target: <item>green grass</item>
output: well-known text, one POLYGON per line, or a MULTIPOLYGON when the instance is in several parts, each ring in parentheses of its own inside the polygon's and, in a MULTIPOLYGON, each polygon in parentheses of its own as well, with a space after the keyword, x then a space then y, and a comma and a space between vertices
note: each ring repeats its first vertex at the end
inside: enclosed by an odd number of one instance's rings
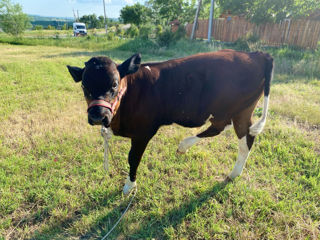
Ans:
POLYGON ((5 43, 17 45, 44 46, 54 46, 81 49, 83 53, 88 50, 93 51, 102 52, 106 55, 112 55, 116 52, 126 52, 130 54, 138 52, 143 53, 145 61, 149 59, 153 60, 155 55, 160 60, 185 56, 201 52, 215 51, 220 49, 229 48, 240 50, 247 50, 247 48, 253 51, 265 51, 271 53, 277 62, 275 72, 281 74, 288 74, 294 76, 301 76, 308 79, 320 79, 320 49, 312 50, 304 50, 286 46, 280 47, 269 47, 263 46, 260 42, 245 44, 247 46, 243 49, 236 43, 223 43, 216 41, 212 45, 200 40, 191 42, 186 39, 182 39, 173 43, 168 47, 160 47, 155 39, 131 39, 115 36, 115 39, 110 40, 101 29, 96 31, 90 30, 87 37, 72 37, 72 33, 70 30, 64 31, 52 30, 30 31, 25 32, 23 36, 19 38, 13 37, 0 32, 0 43, 5 43))
MULTIPOLYGON (((138 192, 133 205, 123 220, 111 235, 111 239, 320 239, 320 233, 320 97, 320 84, 316 76, 297 76, 282 69, 275 77, 271 90, 270 114, 264 132, 258 136, 242 176, 231 183, 224 185, 223 180, 232 169, 237 155, 237 139, 232 129, 216 137, 203 140, 185 155, 175 155, 176 149, 181 140, 204 129, 187 129, 175 125, 161 128, 159 132, 150 142, 138 170, 138 192)), ((121 192, 128 170, 127 156, 130 146, 130 140, 113 136, 111 143, 114 158, 108 175, 103 171, 103 142, 98 127, 88 126, 86 118, 86 108, 80 85, 73 82, 66 69, 67 64, 81 66, 93 55, 107 55, 119 63, 131 55, 130 47, 144 48, 139 43, 126 40, 116 42, 104 49, 95 47, 95 40, 82 38, 74 41, 88 41, 94 47, 85 50, 85 44, 78 49, 66 42, 64 46, 31 46, 0 44, 0 197, 0 239, 99 239, 113 226, 129 201, 121 192)), ((192 47, 179 42, 180 46, 155 50, 151 47, 144 50, 143 59, 147 61, 155 61, 207 50, 208 46, 198 43, 192 47)))

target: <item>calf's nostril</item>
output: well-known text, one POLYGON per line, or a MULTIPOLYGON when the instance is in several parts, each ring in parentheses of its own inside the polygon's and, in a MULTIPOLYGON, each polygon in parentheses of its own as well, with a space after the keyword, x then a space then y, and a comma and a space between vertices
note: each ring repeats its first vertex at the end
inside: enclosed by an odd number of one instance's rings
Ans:
POLYGON ((90 120, 94 123, 101 123, 104 118, 104 116, 92 114, 89 114, 88 116, 90 120))
POLYGON ((102 121, 102 122, 105 127, 109 127, 110 126, 110 122, 108 118, 106 116, 102 121))

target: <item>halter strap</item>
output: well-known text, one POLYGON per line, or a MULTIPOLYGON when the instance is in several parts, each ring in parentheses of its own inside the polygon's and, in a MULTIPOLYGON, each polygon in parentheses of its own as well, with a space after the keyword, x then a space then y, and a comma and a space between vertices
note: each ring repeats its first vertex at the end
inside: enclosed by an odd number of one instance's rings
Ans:
POLYGON ((89 103, 87 111, 88 112, 90 108, 97 106, 99 106, 107 108, 111 111, 112 114, 114 114, 115 108, 118 102, 120 102, 127 88, 128 87, 123 87, 120 91, 116 97, 114 102, 112 104, 104 100, 93 100, 89 103))

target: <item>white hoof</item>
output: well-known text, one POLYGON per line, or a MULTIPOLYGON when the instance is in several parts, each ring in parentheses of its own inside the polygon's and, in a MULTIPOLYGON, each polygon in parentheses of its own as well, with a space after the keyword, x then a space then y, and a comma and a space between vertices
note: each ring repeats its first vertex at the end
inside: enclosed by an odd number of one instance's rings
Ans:
POLYGON ((137 186, 136 181, 132 182, 130 181, 130 177, 128 176, 125 182, 125 184, 123 188, 123 194, 126 195, 127 195, 137 186))
POLYGON ((180 142, 179 147, 178 145, 177 153, 182 154, 186 153, 187 150, 192 146, 200 141, 200 138, 195 136, 191 137, 189 137, 180 142))
POLYGON ((233 172, 229 174, 227 178, 230 178, 228 179, 233 180, 241 174, 233 173, 233 172))

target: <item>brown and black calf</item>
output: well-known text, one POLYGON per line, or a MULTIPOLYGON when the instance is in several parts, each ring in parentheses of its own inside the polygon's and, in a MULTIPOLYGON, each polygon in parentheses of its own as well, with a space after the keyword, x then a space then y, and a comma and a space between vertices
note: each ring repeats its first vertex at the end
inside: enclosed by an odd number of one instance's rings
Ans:
POLYGON ((163 62, 141 64, 141 54, 135 54, 120 65, 115 63, 107 57, 93 57, 81 68, 68 66, 69 71, 76 83, 82 81, 82 86, 88 106, 88 122, 92 125, 103 125, 111 128, 114 134, 132 139, 128 160, 131 169, 123 190, 126 195, 136 186, 136 172, 142 156, 149 141, 156 133, 160 126, 176 123, 185 127, 200 127, 208 121, 212 124, 204 131, 195 136, 186 138, 180 143, 177 152, 184 153, 203 138, 216 136, 232 124, 239 139, 239 151, 237 160, 229 178, 233 179, 241 174, 256 135, 260 133, 265 125, 268 108, 270 84, 273 73, 273 59, 269 54, 258 52, 248 53, 229 50, 222 50, 217 52, 203 53, 163 62), (257 103, 264 91, 264 104, 262 118, 256 123, 252 125, 251 117, 257 103))

